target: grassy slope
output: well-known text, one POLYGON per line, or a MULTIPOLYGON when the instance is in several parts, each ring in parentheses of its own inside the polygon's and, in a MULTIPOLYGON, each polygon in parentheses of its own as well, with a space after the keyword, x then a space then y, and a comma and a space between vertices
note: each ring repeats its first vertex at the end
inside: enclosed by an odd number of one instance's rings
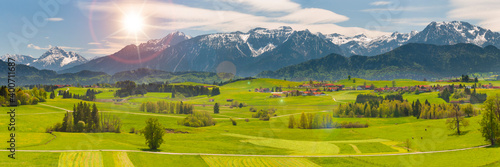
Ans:
MULTIPOLYGON (((401 142, 412 137, 412 150, 417 151, 426 151, 452 149, 470 147, 486 144, 482 139, 478 131, 477 123, 481 117, 468 118, 471 122, 471 126, 465 129, 467 133, 461 136, 453 135, 451 131, 447 130, 443 120, 419 120, 412 118, 335 118, 336 122, 347 121, 369 123, 371 127, 360 129, 322 129, 308 130, 287 128, 288 116, 274 118, 268 122, 251 119, 248 123, 241 119, 237 121, 239 126, 232 126, 227 117, 248 118, 253 114, 248 111, 248 107, 231 109, 226 106, 221 106, 221 113, 215 116, 218 122, 217 126, 200 128, 193 128, 176 125, 177 120, 182 119, 186 115, 168 115, 138 112, 138 104, 141 98, 135 98, 126 103, 119 104, 95 102, 101 111, 109 112, 121 118, 123 125, 121 134, 109 133, 86 134, 70 133, 55 133, 58 137, 52 141, 53 136, 44 132, 45 128, 57 122, 61 122, 65 112, 59 109, 38 105, 17 107, 18 114, 16 118, 18 139, 16 143, 19 149, 123 149, 138 150, 145 149, 143 136, 127 133, 130 128, 140 129, 145 126, 144 121, 150 117, 157 117, 166 127, 191 132, 187 134, 167 134, 165 138, 167 142, 161 147, 162 151, 175 152, 193 152, 247 154, 293 154, 293 149, 286 149, 260 141, 248 142, 246 138, 224 135, 228 133, 265 138, 269 141, 291 141, 299 145, 314 141, 360 140, 381 138, 392 141, 392 145, 402 146, 401 142)), ((249 92, 257 87, 268 87, 281 85, 294 87, 303 83, 267 79, 259 79, 251 81, 245 81, 228 84, 221 88, 222 95, 213 97, 196 97, 185 99, 187 103, 206 104, 206 106, 196 105, 194 109, 212 112, 212 103, 208 103, 208 98, 213 98, 225 105, 225 99, 231 98, 259 108, 276 107, 278 116, 303 112, 313 112, 330 111, 336 104, 354 101, 357 94, 371 91, 350 91, 332 92, 322 97, 293 97, 278 99, 270 99, 266 97, 270 94, 249 92)), ((329 158, 314 159, 313 161, 321 165, 325 163, 351 163, 363 165, 368 165, 367 161, 385 163, 390 160, 394 161, 397 156, 378 158, 329 158)), ((376 142, 367 144, 361 143, 354 143, 362 153, 395 151, 391 145, 376 142)), ((25 157, 27 161, 17 161, 29 165, 28 161, 44 161, 39 164, 50 163, 60 155, 55 153, 19 153, 33 156, 25 157), (39 158, 49 156, 46 161, 39 158)), ((74 104, 81 101, 74 99, 64 99, 58 98, 49 100, 43 104, 51 105, 71 110, 74 104)), ((426 98, 432 103, 441 103, 434 92, 417 95, 405 93, 404 98, 410 100, 419 99, 423 102, 426 98)), ((142 162, 136 157, 161 157, 167 155, 142 155, 142 153, 129 153, 130 160, 137 166, 137 162, 144 163, 162 163, 160 162, 142 162)), ((169 93, 148 93, 145 100, 157 99, 178 101, 183 99, 168 99, 169 93)), ((340 154, 355 154, 355 150, 347 143, 336 143, 340 154)), ((480 155, 491 154, 491 149, 470 150, 480 155)), ((0 129, 0 140, 7 140, 8 133, 7 129, 0 129)), ((488 90, 478 89, 478 92, 484 92, 490 95, 500 92, 499 90, 488 90)), ((420 81, 397 81, 397 84, 421 84, 420 81)), ((87 89, 79 88, 69 88, 74 92, 84 93, 87 89)), ((393 84, 389 81, 373 81, 380 85, 393 84)), ((493 163, 494 158, 485 159, 485 164, 493 163)), ((113 154, 103 153, 103 157, 113 157, 113 154)), ((8 109, 1 107, 0 112, 5 114, 8 109)), ((104 164, 115 164, 104 159, 104 164)), ((0 163, 12 163, 9 161, 0 160, 0 163)), ((0 126, 6 126, 6 122, 0 122, 0 126)), ((204 160, 197 156, 195 161, 204 160)), ((309 154, 318 153, 313 151, 309 154)), ((108 89, 106 93, 111 94, 108 89)), ((456 155, 461 156, 457 151, 456 155)), ((430 160, 422 164, 427 164, 430 160)))

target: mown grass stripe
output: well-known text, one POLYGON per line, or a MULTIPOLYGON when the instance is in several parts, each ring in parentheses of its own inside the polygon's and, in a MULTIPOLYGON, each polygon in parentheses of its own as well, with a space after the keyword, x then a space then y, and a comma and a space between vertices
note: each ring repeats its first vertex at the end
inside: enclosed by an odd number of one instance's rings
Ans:
POLYGON ((134 166, 130 159, 129 158, 127 153, 125 152, 113 152, 113 159, 116 166, 131 167, 133 167, 134 166))
POLYGON ((260 167, 268 167, 268 166, 272 167, 276 166, 297 167, 305 167, 303 166, 310 167, 308 166, 316 167, 320 166, 304 158, 280 158, 258 157, 229 157, 207 156, 202 156, 202 158, 210 167, 229 166, 237 166, 260 167))

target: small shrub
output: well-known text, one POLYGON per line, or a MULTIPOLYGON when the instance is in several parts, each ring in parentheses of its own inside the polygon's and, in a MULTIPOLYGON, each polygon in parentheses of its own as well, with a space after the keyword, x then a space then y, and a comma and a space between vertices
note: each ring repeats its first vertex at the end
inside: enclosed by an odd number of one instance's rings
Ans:
POLYGON ((235 120, 231 118, 230 119, 231 123, 232 121, 233 126, 236 126, 237 124, 236 120, 235 120))
POLYGON ((135 128, 131 127, 133 128, 130 128, 130 132, 128 133, 135 133, 135 131, 136 133, 135 128))
POLYGON ((249 122, 249 119, 247 118, 244 120, 247 122, 249 122))

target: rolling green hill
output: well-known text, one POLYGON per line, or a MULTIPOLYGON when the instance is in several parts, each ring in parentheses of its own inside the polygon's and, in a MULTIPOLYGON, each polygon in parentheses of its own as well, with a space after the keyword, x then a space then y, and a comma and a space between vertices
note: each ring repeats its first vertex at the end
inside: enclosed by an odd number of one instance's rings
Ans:
POLYGON ((331 80, 344 79, 348 76, 370 79, 385 79, 389 80, 402 78, 419 80, 454 76, 478 72, 500 72, 500 50, 493 46, 488 46, 483 48, 470 44, 442 45, 418 44, 413 43, 402 46, 384 54, 372 57, 362 56, 356 56, 346 57, 336 54, 331 54, 325 57, 282 68, 276 71, 266 71, 261 73, 256 77, 277 78, 285 78, 291 80, 307 80, 311 79, 322 80, 331 80))

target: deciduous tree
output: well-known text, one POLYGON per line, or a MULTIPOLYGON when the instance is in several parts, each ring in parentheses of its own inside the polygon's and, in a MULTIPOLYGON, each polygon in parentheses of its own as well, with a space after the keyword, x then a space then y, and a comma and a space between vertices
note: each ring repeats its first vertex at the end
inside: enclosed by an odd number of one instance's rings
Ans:
POLYGON ((149 118, 146 122, 146 126, 143 131, 146 141, 146 146, 147 144, 150 149, 154 150, 158 149, 161 145, 163 143, 164 143, 163 137, 165 133, 165 129, 164 128, 159 122, 157 118, 149 118))

